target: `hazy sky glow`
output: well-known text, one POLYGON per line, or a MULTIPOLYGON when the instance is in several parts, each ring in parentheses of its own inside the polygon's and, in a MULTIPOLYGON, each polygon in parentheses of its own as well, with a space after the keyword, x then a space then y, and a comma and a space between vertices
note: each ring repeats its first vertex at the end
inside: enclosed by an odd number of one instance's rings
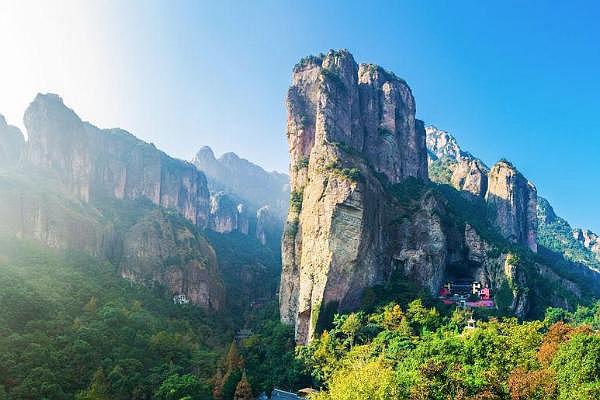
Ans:
POLYGON ((376 62, 405 78, 414 91, 420 119, 452 132, 464 147, 491 165, 502 156, 512 160, 571 224, 600 230, 598 162, 600 147, 600 26, 600 7, 594 2, 505 1, 496 3, 476 1, 429 2, 401 1, 376 4, 362 1, 310 2, 241 1, 237 2, 161 1, 1 1, 0 6, 0 111, 10 123, 21 126, 22 113, 37 92, 56 92, 83 118, 101 127, 122 127, 175 156, 188 160, 201 145, 208 144, 219 154, 231 150, 270 169, 287 170, 284 98, 293 65, 302 56, 335 48, 348 48, 360 62, 376 62))

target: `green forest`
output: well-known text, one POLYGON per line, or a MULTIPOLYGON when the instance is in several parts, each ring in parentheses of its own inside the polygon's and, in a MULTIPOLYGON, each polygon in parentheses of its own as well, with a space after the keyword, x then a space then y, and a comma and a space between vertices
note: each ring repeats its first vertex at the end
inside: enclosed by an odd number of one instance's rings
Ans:
POLYGON ((334 316, 333 321, 307 346, 295 346, 292 328, 279 324, 276 302, 272 302, 245 317, 244 324, 253 334, 236 342, 232 340, 240 322, 216 313, 207 313, 193 306, 173 304, 159 286, 150 289, 135 285, 118 277, 112 266, 80 253, 57 253, 28 242, 12 239, 2 241, 0 255, 0 399, 155 399, 159 400, 244 399, 278 388, 289 390, 311 387, 320 391, 312 399, 512 399, 600 399, 600 303, 570 312, 549 307, 543 320, 518 321, 514 318, 477 314, 439 304, 415 288, 401 283, 377 293, 379 299, 391 299, 388 303, 366 304, 365 311, 334 316), (392 292, 401 292, 406 295, 391 300, 392 292), (415 295, 423 299, 410 300, 415 295))

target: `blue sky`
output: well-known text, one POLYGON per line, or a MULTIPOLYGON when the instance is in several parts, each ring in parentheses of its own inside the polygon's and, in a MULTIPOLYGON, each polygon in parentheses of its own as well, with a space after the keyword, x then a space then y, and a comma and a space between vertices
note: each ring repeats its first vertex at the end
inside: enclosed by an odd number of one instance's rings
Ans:
POLYGON ((598 160, 600 149, 600 26, 600 7, 595 2, 521 1, 403 1, 385 2, 345 1, 320 2, 248 1, 229 2, 167 1, 88 2, 66 1, 50 10, 44 2, 8 1, 0 5, 0 45, 4 50, 3 63, 8 73, 0 74, 0 96, 0 110, 11 123, 20 124, 21 113, 37 91, 58 92, 81 116, 103 127, 120 126, 176 156, 189 159, 201 145, 211 145, 218 154, 231 150, 270 169, 287 170, 284 99, 292 67, 300 57, 334 48, 348 48, 359 62, 376 62, 407 80, 416 98, 418 117, 454 134, 463 147, 490 164, 503 157, 510 159, 572 224, 600 231, 598 160))

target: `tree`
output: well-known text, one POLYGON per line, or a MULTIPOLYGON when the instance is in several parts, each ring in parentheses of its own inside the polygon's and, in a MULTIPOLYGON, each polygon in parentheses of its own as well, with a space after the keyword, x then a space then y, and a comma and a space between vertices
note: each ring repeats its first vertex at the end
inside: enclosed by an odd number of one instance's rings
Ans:
POLYGON ((216 374, 213 379, 213 388, 212 392, 213 398, 215 400, 222 400, 223 398, 223 393, 224 379, 223 372, 221 368, 218 368, 216 374))
POLYGON ((600 336, 593 334, 580 333, 575 335, 566 343, 560 347, 552 363, 552 367, 557 371, 557 378, 559 390, 559 400, 588 400, 600 398, 600 336))
POLYGON ((227 356, 226 361, 226 367, 228 372, 233 370, 240 369, 244 367, 244 362, 239 352, 237 345, 235 341, 233 341, 230 346, 227 356))
POLYGON ((359 315, 355 313, 352 313, 346 317, 340 328, 340 329, 346 336, 350 342, 351 347, 354 345, 355 339, 358 332, 361 327, 361 320, 359 315))
POLYGON ((210 396, 208 388, 194 376, 188 374, 184 375, 174 374, 166 378, 155 394, 155 400, 180 400, 184 399, 195 400, 202 400, 209 399, 210 396))
POLYGON ((317 394, 312 398, 316 400, 361 400, 365 399, 380 400, 384 400, 398 398, 399 391, 396 383, 394 379, 394 373, 389 367, 378 361, 373 361, 367 362, 361 361, 353 364, 346 368, 338 370, 331 378, 328 392, 321 392, 317 394))
POLYGON ((241 379, 237 385, 234 396, 234 400, 252 400, 253 398, 252 389, 246 377, 245 370, 241 379))
POLYGON ((110 385, 106 377, 102 368, 99 368, 94 374, 91 382, 88 389, 82 392, 77 396, 77 400, 107 400, 111 399, 110 392, 110 385))

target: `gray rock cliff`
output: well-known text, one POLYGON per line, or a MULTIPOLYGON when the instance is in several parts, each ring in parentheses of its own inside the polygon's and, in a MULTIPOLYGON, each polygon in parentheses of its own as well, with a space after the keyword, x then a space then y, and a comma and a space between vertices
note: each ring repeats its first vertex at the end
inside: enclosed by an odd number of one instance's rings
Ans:
POLYGON ((537 252, 537 191, 534 185, 530 182, 511 164, 505 161, 501 161, 493 166, 489 174, 486 200, 495 210, 495 221, 505 238, 514 243, 519 243, 528 246, 533 252, 537 252))
POLYGON ((106 197, 120 199, 147 199, 156 205, 175 209, 193 223, 203 229, 208 223, 209 195, 205 176, 189 163, 172 158, 127 132, 119 129, 102 130, 82 121, 73 111, 64 105, 62 99, 55 94, 37 95, 24 114, 24 119, 29 138, 25 153, 26 163, 38 169, 58 176, 74 195, 85 202, 106 197))
POLYGON ((3 115, 0 115, 0 165, 12 166, 16 166, 20 159, 25 143, 24 137, 20 129, 14 126, 8 125, 3 115))

